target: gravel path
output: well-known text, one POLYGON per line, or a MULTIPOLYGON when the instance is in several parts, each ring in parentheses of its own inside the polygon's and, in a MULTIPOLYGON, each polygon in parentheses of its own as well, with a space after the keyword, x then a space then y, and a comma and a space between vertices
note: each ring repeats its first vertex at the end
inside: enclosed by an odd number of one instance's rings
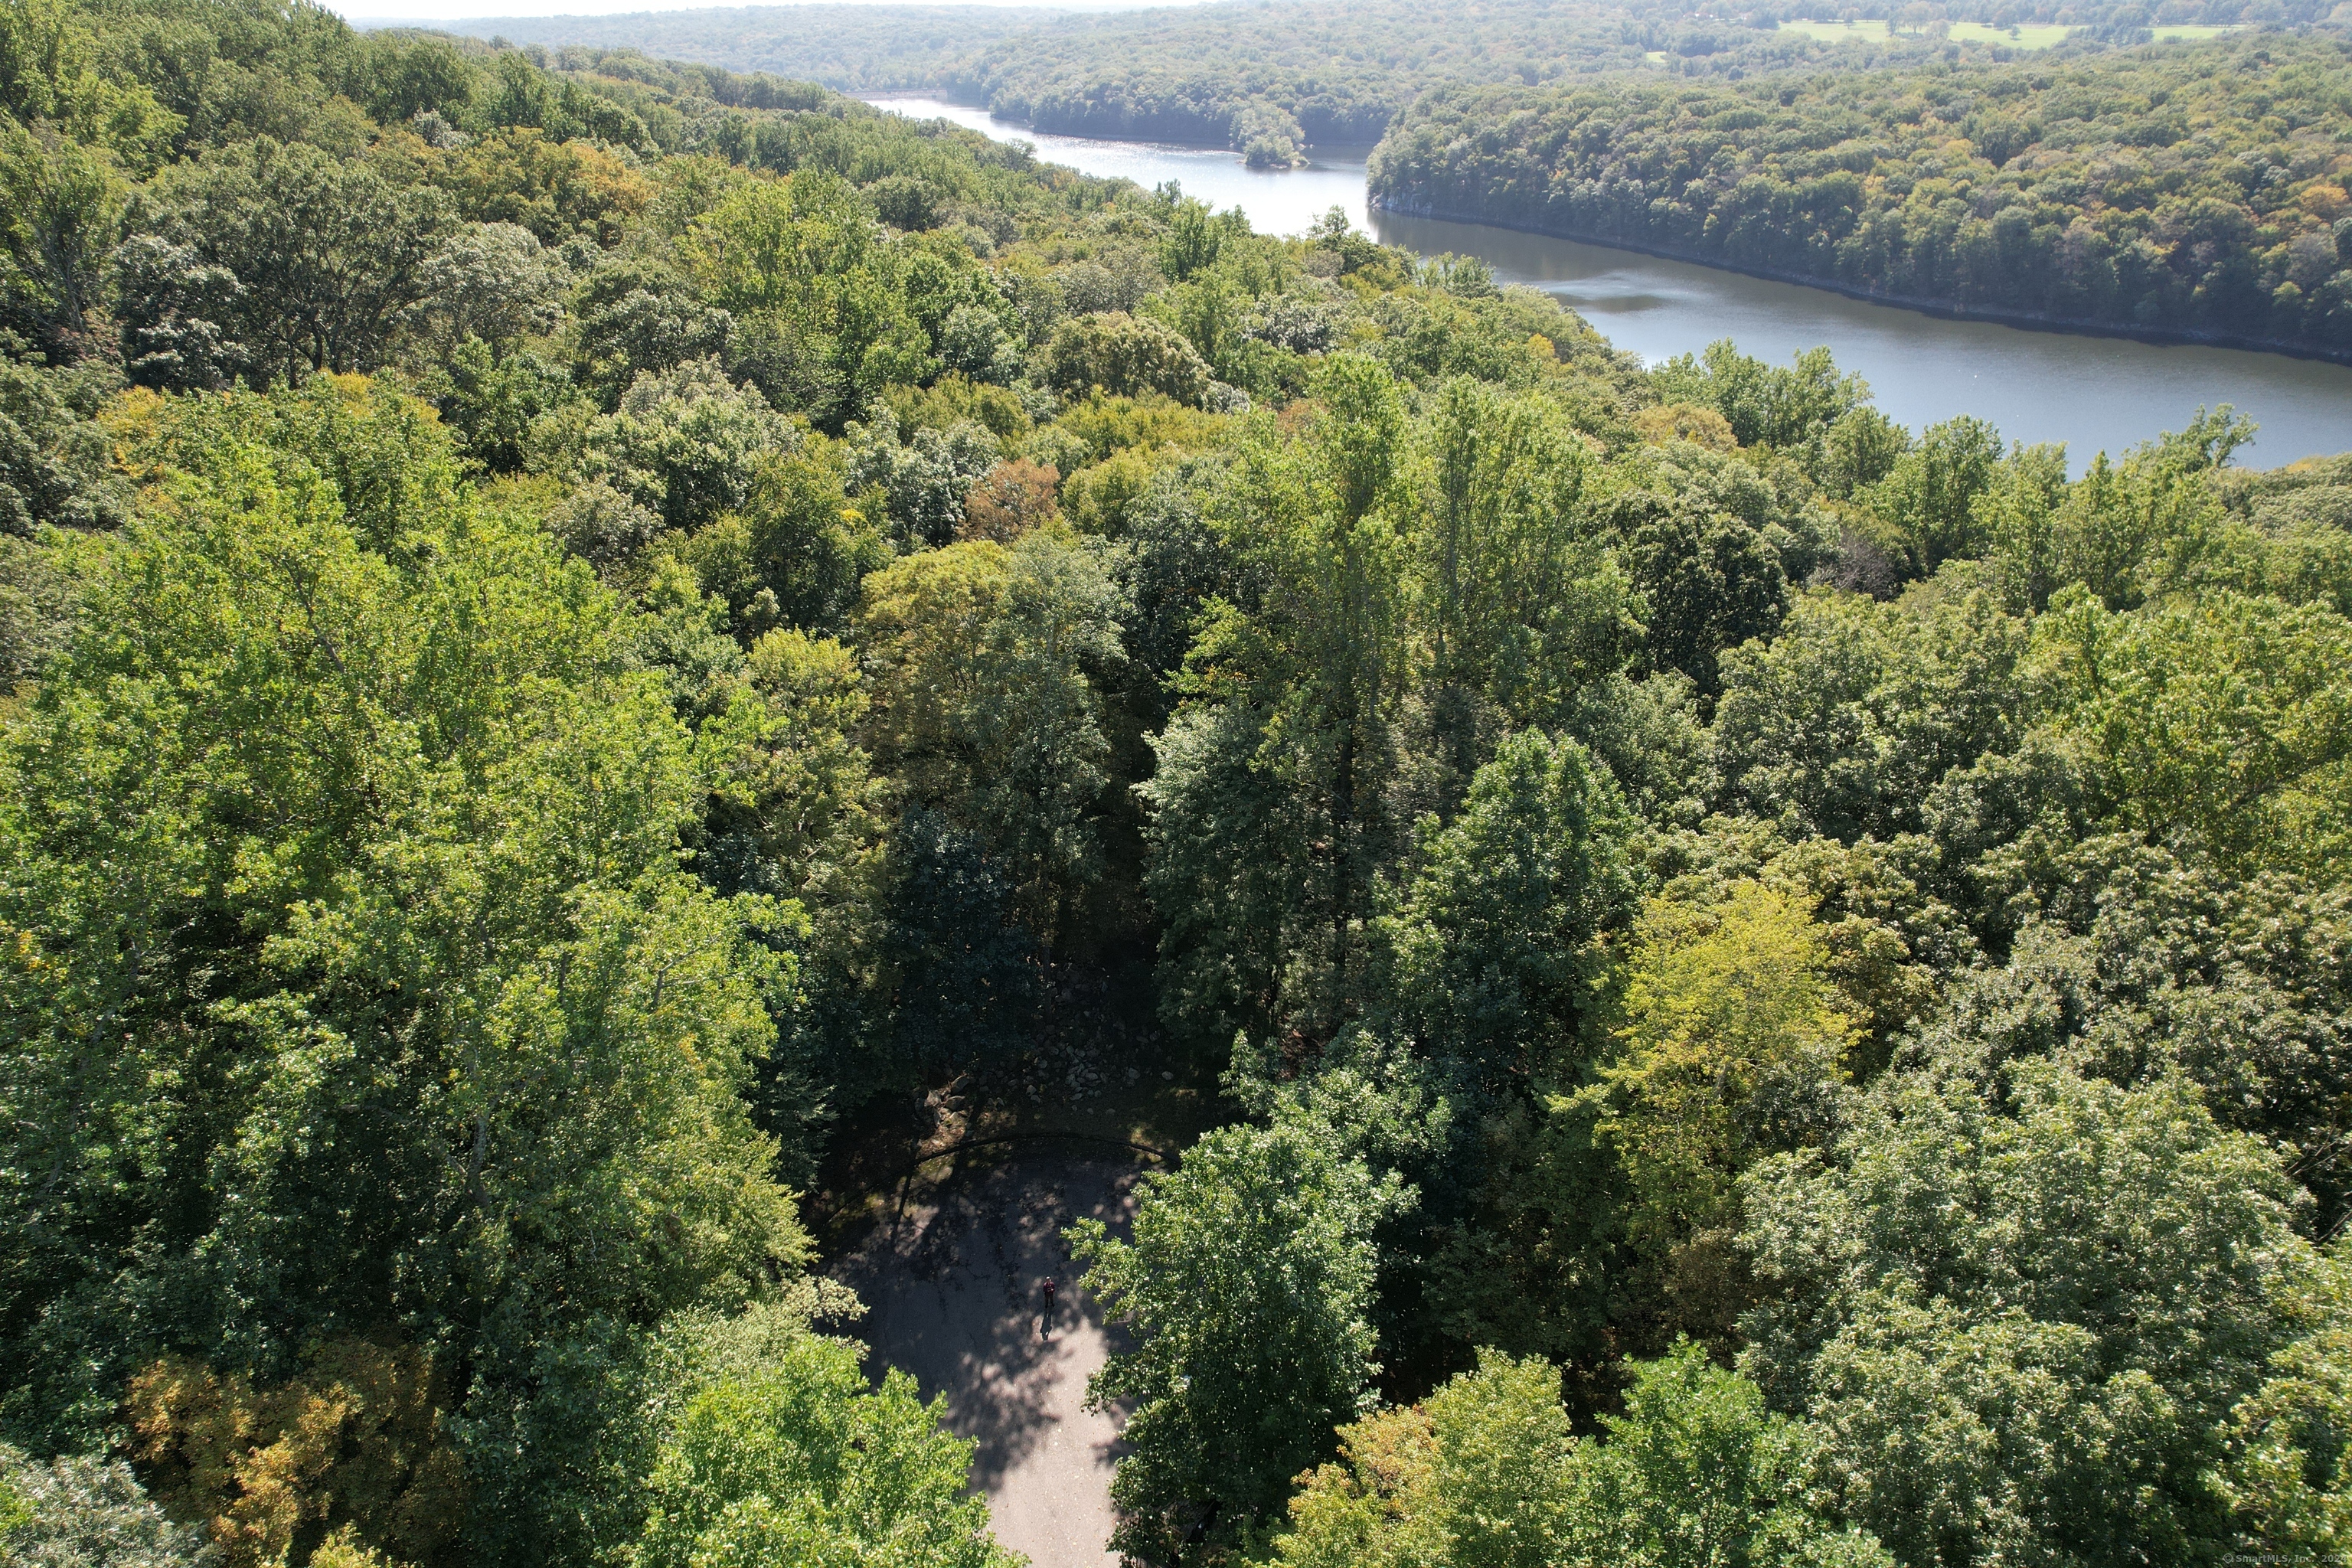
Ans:
POLYGON ((951 1179, 931 1196, 887 1221, 831 1271, 868 1303, 869 1314, 855 1330, 871 1345, 874 1369, 894 1364, 914 1374, 926 1398, 944 1393, 951 1428, 978 1441, 972 1484, 989 1499, 996 1540, 1041 1568, 1114 1568, 1118 1559, 1104 1547, 1114 1521, 1107 1489, 1118 1448, 1118 1417, 1082 1410, 1087 1377, 1101 1366, 1114 1342, 1093 1302, 1081 1299, 1058 1233, 1073 1219, 1090 1216, 1122 1225, 1137 1166, 1130 1162, 1070 1152, 1049 1145, 951 1179), (1054 1322, 1044 1320, 1041 1285, 1049 1275, 1060 1286, 1054 1322))

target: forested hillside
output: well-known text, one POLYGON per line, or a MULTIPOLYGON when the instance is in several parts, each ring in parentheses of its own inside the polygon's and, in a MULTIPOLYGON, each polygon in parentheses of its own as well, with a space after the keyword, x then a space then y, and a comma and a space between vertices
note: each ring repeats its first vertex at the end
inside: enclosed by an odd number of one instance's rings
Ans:
POLYGON ((799 4, 580 16, 487 16, 454 25, 464 34, 553 48, 628 48, 662 59, 715 64, 736 71, 769 73, 847 90, 930 86, 941 71, 1010 37, 1092 26, 1094 16, 1044 6, 982 5, 846 5, 799 4))
POLYGON ((1726 16, 1688 0, 1473 0, 1435 7, 1393 0, 1358 4, 1329 0, 1247 1, 1091 16, 1037 13, 1017 26, 992 10, 750 8, 598 17, 505 18, 467 26, 554 46, 625 47, 743 69, 773 70, 845 89, 927 88, 950 91, 1045 132, 1230 145, 1264 167, 1292 163, 1308 144, 1371 144, 1420 92, 1445 85, 1538 86, 1621 77, 1734 80, 1798 68, 1854 70, 1937 60, 1976 65, 2059 47, 2070 54, 2148 39, 2150 23, 2307 26, 2335 15, 2316 0, 2175 0, 2156 8, 2134 0, 1953 0, 1926 6, 1862 5, 1835 13, 1879 19, 1847 30, 1804 21, 1821 10, 1789 0, 1726 16))
POLYGON ((1132 1226, 1072 1230, 1087 1291, 1132 1327, 1096 1391, 1129 1410, 1118 1544, 1140 1563, 1477 1564, 2335 1562, 2351 1506, 2352 1288, 2340 1246, 2352 1090, 2352 457, 2250 471, 2226 409, 2069 479, 2063 453, 1970 419, 1906 432, 1822 353, 1769 367, 1727 345, 1647 372, 1545 297, 1324 224, 1299 240, 798 85, 616 57, 595 73, 346 26, 278 0, 5 0, 0 384, 0 1541, 10 1562, 287 1568, 454 1564, 1003 1563, 958 1440, 904 1374, 861 1367, 855 1300, 818 1273, 798 1194, 865 1119, 955 1083, 977 1094, 1118 1005, 1157 1024, 1088 1036, 1106 1072, 1210 1086, 1207 1132, 1140 1188, 1132 1226))
POLYGON ((1434 91, 1414 104, 1371 161, 1371 199, 1399 211, 1440 213, 1641 247, 1895 298, 1983 312, 2211 338, 2340 358, 2352 354, 2352 51, 2337 41, 2258 37, 2033 66, 1895 70, 1727 86, 1600 85, 1544 92, 1466 89, 1434 91))
MULTIPOLYGON (((943 84, 971 93, 996 111, 1045 130, 1079 134, 1189 140, 1254 150, 1259 162, 1286 162, 1306 144, 1372 143, 1420 89, 1448 81, 1526 83, 1686 67, 1699 72, 1769 69, 1837 52, 1808 37, 1698 17, 1679 2, 1559 5, 1538 0, 1486 0, 1440 8, 1382 0, 1370 6, 1315 3, 1144 13, 1105 19, 1089 27, 1003 39, 944 74, 943 84)), ((1925 39, 1873 47, 1926 51, 1925 39)))

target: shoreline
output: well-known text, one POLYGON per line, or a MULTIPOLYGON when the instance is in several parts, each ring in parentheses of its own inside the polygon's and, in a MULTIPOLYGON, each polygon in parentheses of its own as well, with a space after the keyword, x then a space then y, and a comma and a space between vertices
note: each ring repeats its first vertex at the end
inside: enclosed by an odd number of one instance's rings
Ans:
MULTIPOLYGON (((1229 140, 1209 135, 1198 140, 1181 136, 1107 134, 1098 131, 1035 124, 984 101, 975 93, 964 88, 925 87, 866 89, 845 94, 876 107, 898 100, 935 101, 984 114, 1029 134, 1172 151, 1229 153, 1240 160, 1245 150, 1232 146, 1229 140)), ((1289 168, 1317 168, 1320 157, 1328 156, 1357 162, 1366 161, 1381 143, 1378 139, 1363 142, 1304 142, 1299 143, 1301 161, 1289 168)), ((1262 173, 1282 173, 1282 168, 1262 169, 1262 173)))
MULTIPOLYGON (((1999 307, 1973 306, 1871 289, 1785 269, 1744 264, 1640 241, 1465 213, 1375 194, 1366 181, 1366 210, 1543 237, 1660 258, 1820 291, 1863 302, 1948 321, 1994 325, 2046 334, 2139 342, 2153 347, 2206 347, 2319 364, 2352 367, 2352 351, 2334 352, 2282 341, 2199 331, 2138 327, 1999 307)), ((964 95, 948 89, 885 89, 855 96, 877 106, 891 100, 929 99, 985 114, 1030 132, 1140 149, 1226 153, 1239 162, 1243 153, 1228 146, 1145 138, 1094 135, 1041 128, 1016 121, 982 103, 959 101, 964 95)), ((1253 169, 1268 176, 1316 168, 1318 153, 1362 153, 1368 161, 1372 151, 1354 144, 1313 144, 1305 149, 1307 163, 1291 170, 1253 169)), ((1050 153, 1039 150, 1043 161, 1053 162, 1050 153)))
POLYGON ((2205 331, 2141 328, 1993 307, 1977 307, 1877 290, 1789 270, 1752 266, 1614 237, 1607 237, 1445 210, 1425 204, 1411 204, 1374 194, 1367 187, 1367 208, 1400 216, 1496 228, 1641 254, 1777 282, 1814 289, 1854 300, 1945 319, 1994 324, 2058 335, 2086 336, 2138 342, 2155 346, 2204 346, 2338 365, 2352 364, 2352 354, 2300 347, 2284 342, 2205 331))

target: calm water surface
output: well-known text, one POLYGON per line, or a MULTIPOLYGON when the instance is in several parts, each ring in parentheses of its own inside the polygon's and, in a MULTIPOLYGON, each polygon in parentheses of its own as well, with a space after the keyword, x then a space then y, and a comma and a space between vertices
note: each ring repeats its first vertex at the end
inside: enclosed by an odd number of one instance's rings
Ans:
POLYGON ((1987 419, 2015 438, 2064 441, 2078 471, 2096 450, 2118 451, 2184 423, 2200 406, 2229 403, 2260 423, 2260 437, 2240 459, 2267 466, 2352 448, 2352 367, 2196 345, 2163 345, 1944 319, 1700 266, 1509 230, 1367 211, 1362 158, 1325 157, 1307 169, 1284 173, 1250 171, 1229 151, 1037 134, 981 110, 926 98, 876 99, 886 107, 922 118, 941 117, 1001 140, 1028 140, 1043 159, 1151 187, 1169 181, 1221 208, 1240 205, 1260 231, 1296 235, 1335 205, 1381 240, 1425 254, 1451 251, 1484 259, 1500 280, 1540 287, 1585 316, 1617 346, 1654 363, 1729 336, 1745 352, 1776 363, 1825 343, 1842 368, 1862 374, 1887 415, 1916 429, 1966 412, 1987 419))
POLYGON ((1176 180, 1187 195, 1205 200, 1220 210, 1240 205, 1258 231, 1280 235, 1299 235, 1335 205, 1343 208, 1355 226, 1367 227, 1365 157, 1370 149, 1354 149, 1356 156, 1319 160, 1306 169, 1284 172, 1250 170, 1236 153, 1224 150, 1037 133, 981 110, 919 96, 876 95, 868 101, 918 119, 942 118, 1000 141, 1024 140, 1034 144, 1041 160, 1068 165, 1091 175, 1129 178, 1148 189, 1176 180))

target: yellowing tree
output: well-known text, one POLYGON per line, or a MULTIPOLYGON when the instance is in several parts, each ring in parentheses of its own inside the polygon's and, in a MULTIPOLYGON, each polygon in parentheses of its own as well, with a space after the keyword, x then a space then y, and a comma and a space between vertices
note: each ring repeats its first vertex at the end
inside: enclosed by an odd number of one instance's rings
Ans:
POLYGON ((1458 1568, 1538 1568, 1559 1560, 1568 1537, 1567 1511, 1575 1448, 1555 1366, 1538 1356, 1520 1361, 1482 1350, 1477 1371, 1458 1375, 1418 1405, 1389 1408, 1339 1428, 1340 1458, 1304 1474, 1289 1506, 1291 1530, 1276 1542, 1276 1561, 1286 1568, 1400 1568, 1439 1562, 1458 1568))
POLYGON ((1737 1178, 1759 1155, 1821 1141, 1830 1129, 1831 1097, 1845 1075, 1844 1057, 1860 1037, 1828 976, 1829 950, 1806 899, 1747 880, 1710 907, 1654 900, 1639 918, 1625 985, 1620 1056, 1601 1069, 1599 1137, 1614 1153, 1631 1190, 1629 1227, 1635 1244, 1664 1261, 1670 1288, 1686 1313, 1728 1325, 1725 1272, 1741 1273, 1729 1244, 1738 1223, 1737 1178))
POLYGON ((257 1387, 248 1376, 168 1355, 132 1378, 126 1404, 133 1435, 132 1449, 155 1495, 179 1515, 200 1519, 222 1560, 235 1568, 278 1568, 310 1555, 320 1535, 343 1531, 389 1547, 403 1563, 428 1565, 459 1559, 467 1499, 460 1458, 444 1428, 449 1392, 425 1352, 397 1342, 343 1338, 326 1342, 308 1358, 302 1374, 280 1385, 257 1387))

